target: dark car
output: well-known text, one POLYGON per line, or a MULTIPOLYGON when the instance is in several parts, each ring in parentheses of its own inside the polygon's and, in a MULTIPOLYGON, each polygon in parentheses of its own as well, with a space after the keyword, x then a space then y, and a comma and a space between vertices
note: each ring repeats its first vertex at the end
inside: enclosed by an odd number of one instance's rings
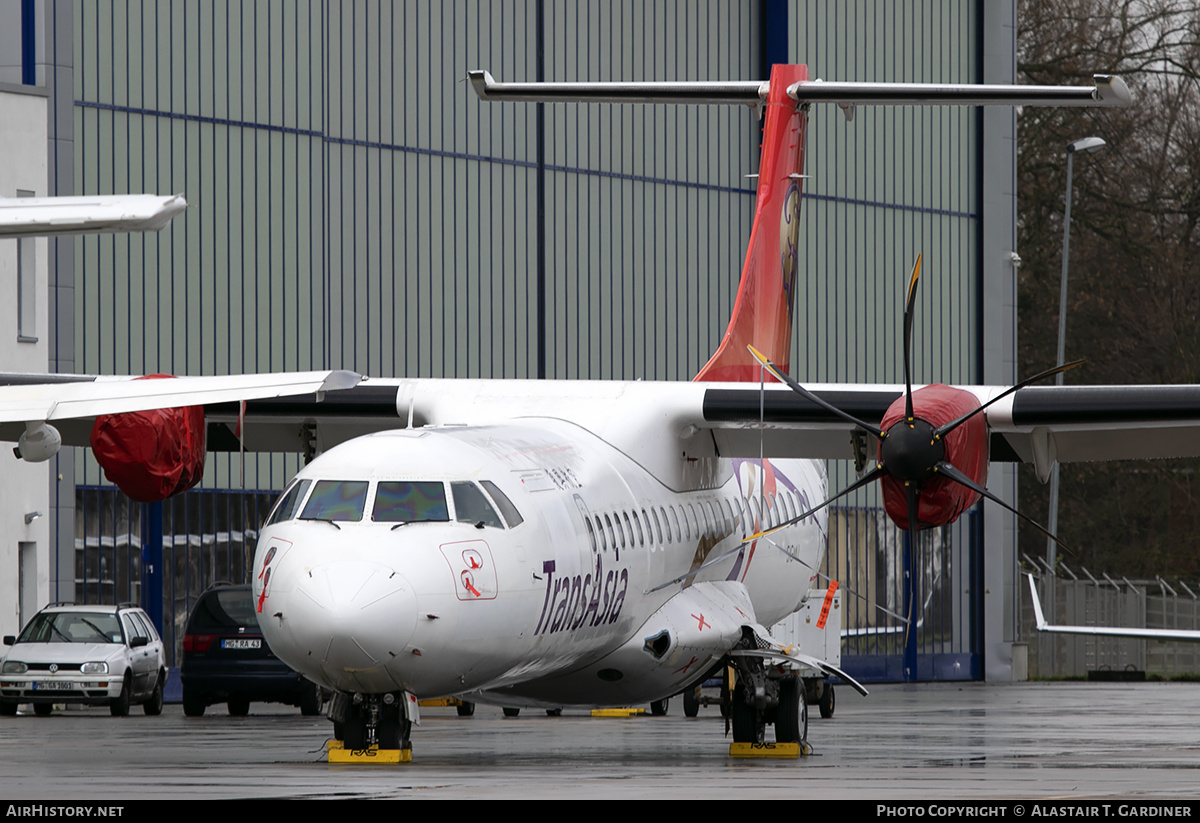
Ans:
POLYGON ((262 636, 256 619, 253 595, 250 585, 217 584, 203 593, 189 617, 184 637, 181 673, 184 713, 191 717, 202 716, 209 705, 226 702, 230 716, 248 715, 250 702, 279 702, 300 707, 303 715, 318 715, 321 709, 322 696, 318 687, 295 672, 273 654, 262 636))

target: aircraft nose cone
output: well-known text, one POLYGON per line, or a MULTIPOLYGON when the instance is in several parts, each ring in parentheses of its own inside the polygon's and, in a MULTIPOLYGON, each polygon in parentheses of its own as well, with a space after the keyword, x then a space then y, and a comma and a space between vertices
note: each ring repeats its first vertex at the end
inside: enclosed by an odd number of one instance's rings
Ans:
POLYGON ((297 659, 286 659, 292 667, 308 671, 318 669, 326 685, 349 691, 384 692, 403 687, 387 674, 387 664, 399 656, 416 628, 417 596, 407 578, 386 566, 369 562, 342 561, 314 567, 300 579, 294 593, 291 607, 283 613, 280 629, 290 637, 287 644, 297 659))

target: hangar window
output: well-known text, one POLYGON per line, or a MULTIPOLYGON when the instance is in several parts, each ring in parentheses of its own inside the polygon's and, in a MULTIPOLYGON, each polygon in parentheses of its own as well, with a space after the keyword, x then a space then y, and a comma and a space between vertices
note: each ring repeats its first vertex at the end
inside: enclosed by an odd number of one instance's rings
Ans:
POLYGON ((301 519, 310 520, 343 521, 357 522, 362 520, 368 486, 368 481, 348 481, 322 480, 316 482, 312 493, 301 515, 301 519))
POLYGON ((377 522, 405 523, 435 521, 444 522, 450 520, 444 486, 441 482, 429 481, 382 481, 377 485, 371 518, 377 522))

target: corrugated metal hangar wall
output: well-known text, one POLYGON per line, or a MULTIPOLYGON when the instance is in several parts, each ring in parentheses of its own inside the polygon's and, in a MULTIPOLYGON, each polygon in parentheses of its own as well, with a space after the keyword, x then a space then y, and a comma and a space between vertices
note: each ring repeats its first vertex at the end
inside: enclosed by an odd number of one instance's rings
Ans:
MULTIPOLYGON (((60 323, 73 317, 73 338, 61 327, 57 361, 60 371, 197 374, 338 367, 384 376, 689 379, 719 342, 731 308, 753 213, 760 121, 747 108, 547 105, 541 132, 535 104, 481 104, 464 81, 467 69, 486 68, 501 80, 605 80, 762 79, 770 62, 807 62, 812 76, 840 80, 982 82, 991 37, 1012 63, 1012 10, 956 0, 761 2, 284 2, 163 3, 48 3, 49 62, 73 67, 71 141, 63 141, 76 192, 184 192, 193 208, 157 236, 85 237, 63 252, 53 298, 60 323), (539 235, 538 186, 545 186, 544 234, 539 235), (73 289, 60 269, 74 258, 73 289)), ((925 253, 916 341, 917 382, 1010 382, 1015 304, 1000 301, 989 332, 984 317, 985 114, 971 109, 859 109, 851 123, 836 109, 818 108, 810 124, 794 374, 805 381, 901 381, 901 295, 915 254, 925 253)), ((266 504, 299 464, 298 458, 250 459, 211 457, 203 489, 164 504, 166 634, 210 581, 242 578, 266 504)), ((151 521, 107 486, 90 455, 80 452, 74 468, 76 500, 59 483, 60 529, 74 502, 74 537, 59 535, 58 595, 82 600, 140 598, 143 575, 140 546, 151 521)), ((931 538, 925 551, 920 677, 981 676, 980 589, 982 518, 977 512, 931 538)), ((848 623, 896 629, 900 536, 866 493, 836 513, 829 571, 843 583, 848 623)), ((868 674, 896 678, 899 633, 847 641, 868 674)), ((831 489, 853 480, 853 463, 831 464, 831 489)), ((1008 614, 1000 614, 996 640, 1011 640, 1008 614)), ((1011 245, 1011 216, 1003 216, 998 243, 1011 245)))

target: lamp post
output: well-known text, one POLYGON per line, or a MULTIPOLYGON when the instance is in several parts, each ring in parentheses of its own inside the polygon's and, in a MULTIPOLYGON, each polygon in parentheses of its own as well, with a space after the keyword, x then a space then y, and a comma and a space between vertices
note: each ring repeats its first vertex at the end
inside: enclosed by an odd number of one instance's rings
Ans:
MULTIPOLYGON (((1103 139, 1092 136, 1074 141, 1067 146, 1067 178, 1065 204, 1059 315, 1056 366, 1064 365, 1068 273, 1072 188, 1073 158, 1076 153, 1093 154, 1106 149, 1106 143, 1103 139)), ((1057 534, 1059 485, 1059 466, 1056 460, 1053 467, 1050 480, 1049 523, 1047 528, 1051 534, 1057 534)), ((1047 541, 1046 557, 1050 570, 1056 569, 1056 542, 1049 537, 1047 541)), ((1055 605, 1055 587, 1052 581, 1045 598, 1052 616, 1055 605)), ((1056 375, 1056 385, 1063 385, 1063 372, 1056 375)))

